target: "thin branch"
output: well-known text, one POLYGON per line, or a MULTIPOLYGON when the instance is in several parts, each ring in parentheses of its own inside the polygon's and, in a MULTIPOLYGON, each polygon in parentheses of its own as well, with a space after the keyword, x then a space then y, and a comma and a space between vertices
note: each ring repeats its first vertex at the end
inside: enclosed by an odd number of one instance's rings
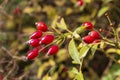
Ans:
POLYGON ((12 58, 13 58, 11 53, 9 52, 11 51, 9 51, 3 46, 0 48, 7 53, 6 54, 10 56, 12 58))
POLYGON ((12 75, 13 70, 14 72, 16 67, 16 63, 13 59, 13 67, 12 68, 8 73, 3 79, 4 80, 9 80, 7 79, 10 75, 11 73, 12 75))

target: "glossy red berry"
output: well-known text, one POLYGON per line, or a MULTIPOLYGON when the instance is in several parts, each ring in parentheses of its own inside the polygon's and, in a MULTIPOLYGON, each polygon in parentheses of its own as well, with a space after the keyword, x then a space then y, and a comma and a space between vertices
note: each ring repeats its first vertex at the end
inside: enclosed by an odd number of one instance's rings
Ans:
POLYGON ((47 54, 49 55, 53 55, 57 53, 59 49, 60 48, 56 45, 52 45, 54 46, 51 46, 48 50, 47 54))
POLYGON ((13 13, 17 15, 20 14, 21 10, 21 8, 17 7, 19 8, 15 8, 13 13))
POLYGON ((77 5, 82 6, 83 4, 83 0, 78 0, 77 5))
POLYGON ((29 39, 29 44, 34 47, 36 47, 40 45, 40 43, 39 45, 40 39, 31 39, 30 41, 29 39))
POLYGON ((88 43, 88 44, 93 42, 93 41, 96 39, 92 37, 88 35, 88 36, 83 37, 83 41, 86 43, 88 43))
POLYGON ((54 36, 52 35, 46 35, 42 37, 40 43, 41 44, 45 44, 46 45, 50 43, 54 40, 54 36))
POLYGON ((47 25, 43 22, 37 22, 36 25, 37 29, 42 31, 45 32, 48 30, 48 29, 47 25))
POLYGON ((42 35, 42 31, 38 30, 39 31, 35 31, 30 37, 32 39, 40 38, 42 35))
POLYGON ((27 60, 31 60, 38 56, 39 50, 38 46, 37 48, 35 48, 32 50, 28 51, 28 54, 26 58, 27 60))
POLYGON ((96 39, 100 39, 100 36, 98 32, 96 31, 92 31, 88 33, 89 35, 96 39))
POLYGON ((98 39, 95 40, 91 43, 95 44, 100 42, 100 40, 98 39))
POLYGON ((0 80, 3 80, 3 77, 0 73, 0 80))
POLYGON ((86 29, 89 30, 93 28, 93 24, 90 22, 86 22, 82 24, 82 26, 86 26, 86 29))

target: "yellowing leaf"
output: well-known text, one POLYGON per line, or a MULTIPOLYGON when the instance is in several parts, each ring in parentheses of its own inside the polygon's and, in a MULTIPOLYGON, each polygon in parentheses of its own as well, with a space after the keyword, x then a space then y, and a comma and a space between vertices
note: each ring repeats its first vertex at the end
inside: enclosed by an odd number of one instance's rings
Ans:
POLYGON ((28 13, 29 14, 35 11, 36 10, 32 7, 26 7, 23 11, 24 13, 28 13))
POLYGON ((109 10, 109 7, 107 5, 106 7, 102 7, 99 11, 97 16, 100 17, 104 14, 105 14, 105 12, 109 10))
POLYGON ((11 30, 9 29, 14 29, 15 28, 15 24, 13 20, 9 19, 8 19, 6 23, 6 29, 11 30))
POLYGON ((120 55, 120 49, 111 48, 106 51, 107 54, 111 53, 115 53, 119 55, 120 55))
POLYGON ((51 19, 52 18, 53 19, 56 15, 56 11, 54 7, 50 6, 44 6, 43 11, 47 13, 48 17, 51 19))
POLYGON ((23 32, 28 34, 32 34, 32 32, 36 31, 36 29, 31 27, 26 27, 28 28, 24 28, 23 31, 23 32))
POLYGON ((66 11, 66 15, 68 15, 72 13, 73 12, 72 8, 67 8, 66 11))
POLYGON ((54 3, 58 6, 63 6, 65 4, 66 0, 55 0, 54 3))

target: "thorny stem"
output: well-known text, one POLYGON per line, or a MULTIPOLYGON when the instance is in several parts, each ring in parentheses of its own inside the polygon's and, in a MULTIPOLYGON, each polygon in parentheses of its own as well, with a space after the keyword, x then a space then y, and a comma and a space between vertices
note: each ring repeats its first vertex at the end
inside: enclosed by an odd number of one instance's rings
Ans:
POLYGON ((118 36, 116 30, 115 31, 114 26, 112 22, 108 13, 105 14, 105 15, 107 18, 110 24, 111 29, 112 28, 115 38, 115 44, 118 48, 118 36))
POLYGON ((103 40, 113 46, 114 46, 114 43, 110 40, 106 38, 98 31, 94 28, 92 29, 96 31, 97 31, 102 38, 102 40, 103 40))
POLYGON ((0 48, 7 53, 5 54, 8 54, 12 59, 13 57, 9 51, 3 46, 0 48))
MULTIPOLYGON (((61 37, 59 38, 53 42, 45 46, 41 49, 40 48, 39 53, 44 49, 49 46, 55 43, 59 40, 61 39, 61 37)), ((49 55, 47 54, 46 54, 47 56, 49 55)))
POLYGON ((16 63, 13 59, 13 67, 12 68, 8 73, 3 79, 3 80, 7 80, 7 78, 8 78, 11 73, 12 75, 13 70, 14 71, 16 67, 16 63))
POLYGON ((72 34, 74 33, 68 29, 65 30, 72 34))
POLYGON ((1 49, 6 52, 7 56, 8 55, 13 59, 25 61, 25 56, 20 57, 13 55, 11 55, 13 54, 9 52, 11 51, 9 51, 3 46, 2 45, 1 49))

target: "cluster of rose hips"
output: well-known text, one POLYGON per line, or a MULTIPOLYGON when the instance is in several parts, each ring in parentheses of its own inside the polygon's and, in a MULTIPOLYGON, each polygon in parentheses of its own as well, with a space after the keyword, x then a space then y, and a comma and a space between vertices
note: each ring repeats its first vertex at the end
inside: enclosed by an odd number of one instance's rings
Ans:
POLYGON ((82 24, 82 26, 86 26, 87 31, 88 30, 91 30, 88 34, 87 36, 83 37, 83 41, 88 44, 91 43, 96 43, 100 42, 100 38, 101 38, 98 32, 94 30, 92 30, 93 26, 94 25, 90 22, 86 22, 82 24))
POLYGON ((48 54, 46 55, 53 55, 57 53, 59 49, 58 45, 46 46, 49 44, 53 42, 55 37, 53 37, 55 36, 51 34, 47 34, 43 35, 48 29, 47 25, 43 22, 37 22, 36 25, 37 31, 33 32, 34 33, 30 36, 30 40, 26 42, 32 47, 33 47, 33 49, 29 51, 28 50, 28 54, 26 58, 28 60, 29 60, 33 59, 38 56, 40 52, 44 52, 48 54), (49 48, 48 50, 45 46, 49 47, 49 48))

